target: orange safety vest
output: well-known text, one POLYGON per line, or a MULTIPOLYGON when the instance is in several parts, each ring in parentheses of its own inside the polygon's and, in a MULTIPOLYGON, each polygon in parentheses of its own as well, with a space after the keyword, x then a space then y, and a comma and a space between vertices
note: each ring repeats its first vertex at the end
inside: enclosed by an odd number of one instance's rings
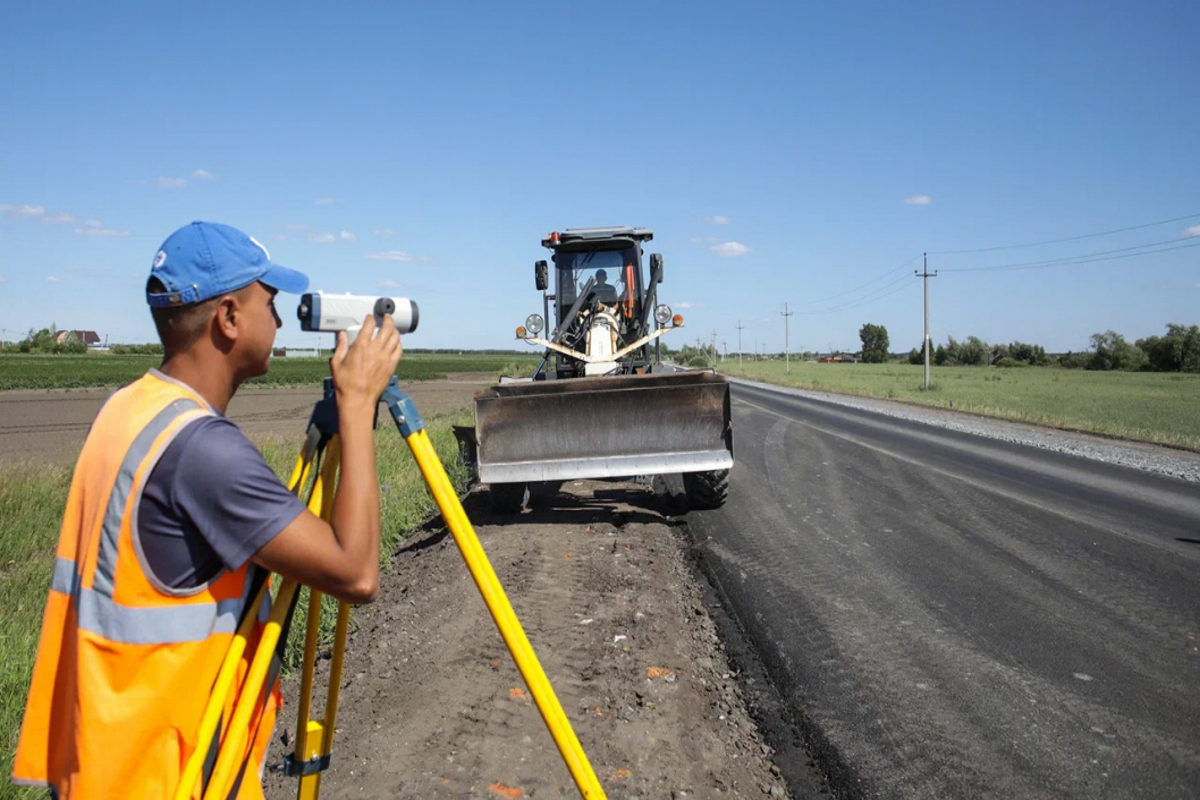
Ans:
MULTIPOLYGON (((161 586, 146 568, 136 532, 138 509, 145 482, 167 446, 189 424, 215 413, 194 390, 154 370, 112 396, 98 415, 76 465, 64 516, 34 670, 13 770, 14 783, 55 788, 61 800, 100 798, 166 798, 172 796, 188 758, 196 747, 200 720, 222 661, 246 609, 257 568, 246 565, 234 572, 223 571, 206 586, 180 592, 161 586)), ((281 699, 276 681, 253 716, 250 753, 236 797, 262 799, 261 767, 281 699)), ((269 594, 258 612, 256 629, 239 669, 240 687, 269 611, 269 594)), ((227 730, 235 697, 230 696, 220 730, 227 730)))

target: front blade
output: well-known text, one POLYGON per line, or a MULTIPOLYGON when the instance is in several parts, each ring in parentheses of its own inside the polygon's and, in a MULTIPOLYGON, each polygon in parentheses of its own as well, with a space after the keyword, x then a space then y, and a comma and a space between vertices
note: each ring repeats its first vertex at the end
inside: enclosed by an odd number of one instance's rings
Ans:
POLYGON ((728 381, 710 372, 683 372, 652 375, 586 378, 502 384, 483 391, 475 399, 479 479, 485 483, 528 482, 674 473, 727 469, 732 466, 732 438, 728 381))

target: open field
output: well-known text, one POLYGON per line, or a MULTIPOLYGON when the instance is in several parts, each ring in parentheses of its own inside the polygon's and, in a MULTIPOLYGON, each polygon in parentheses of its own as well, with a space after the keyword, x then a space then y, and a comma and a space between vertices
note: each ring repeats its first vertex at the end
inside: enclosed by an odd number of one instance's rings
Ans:
MULTIPOLYGON (((16 789, 7 780, 15 748, 36 647, 62 513, 70 483, 71 468, 58 465, 0 464, 0 519, 4 519, 5 533, 0 539, 0 607, 6 610, 0 617, 0 789, 0 798, 45 796, 43 792, 16 789)), ((405 443, 390 424, 377 433, 377 464, 381 479, 381 498, 383 509, 383 538, 381 552, 385 567, 398 542, 434 512, 434 506, 405 443)), ((450 426, 469 421, 461 412, 426 419, 432 439, 451 476, 460 489, 465 486, 466 472, 457 462, 457 447, 450 426)), ((267 461, 285 479, 291 472, 297 447, 277 439, 259 442, 267 461)), ((304 625, 293 625, 287 656, 294 662, 302 649, 304 625)), ((329 639, 334 615, 324 614, 323 634, 329 639)), ((304 596, 297 619, 303 620, 304 596)), ((330 608, 336 609, 336 602, 330 599, 330 608)))
MULTIPOLYGON (((82 356, 43 356, 10 354, 0 355, 0 390, 27 389, 75 388, 121 385, 134 380, 162 361, 158 356, 119 356, 100 353, 90 353, 82 356)), ((512 365, 522 365, 528 360, 535 368, 539 357, 506 354, 486 355, 406 354, 396 372, 401 381, 437 380, 452 372, 499 373, 512 365)), ((303 385, 320 386, 321 380, 329 374, 328 359, 309 357, 281 357, 272 360, 269 374, 249 381, 247 385, 267 385, 286 386, 303 385)))
MULTIPOLYGON (((39 390, 20 390, 0 393, 0 464, 22 461, 70 466, 74 461, 93 420, 112 390, 108 388, 87 388, 69 391, 39 390)), ((321 397, 320 382, 309 387, 263 387, 238 393, 229 406, 228 415, 255 441, 277 438, 290 444, 302 437, 314 403, 321 397)), ((492 373, 452 373, 444 380, 402 382, 402 387, 414 400, 423 414, 432 415, 469 407, 475 393, 495 380, 492 373)), ((389 418, 384 410, 381 419, 389 418)))
POLYGON ((904 364, 825 364, 793 361, 789 376, 782 361, 745 361, 742 370, 732 358, 719 366, 724 373, 801 388, 897 400, 908 403, 945 408, 1043 425, 1200 450, 1200 415, 1197 411, 1197 400, 1200 396, 1200 374, 1100 372, 1051 368, 1025 368, 933 367, 930 392, 923 391, 923 367, 904 364))

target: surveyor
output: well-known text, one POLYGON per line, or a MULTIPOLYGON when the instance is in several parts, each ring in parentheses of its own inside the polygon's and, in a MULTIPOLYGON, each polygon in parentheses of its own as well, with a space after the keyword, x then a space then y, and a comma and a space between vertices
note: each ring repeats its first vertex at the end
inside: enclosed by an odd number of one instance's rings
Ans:
MULTIPOLYGON (((220 665, 243 615, 258 615, 242 673, 269 612, 269 593, 258 608, 249 607, 268 570, 351 603, 367 603, 377 595, 381 513, 373 443, 374 409, 401 356, 401 342, 389 315, 378 328, 370 316, 351 347, 341 333, 330 365, 336 390, 342 473, 328 524, 313 514, 278 480, 259 452, 225 413, 241 382, 267 372, 280 319, 275 307, 276 292, 301 293, 309 282, 303 274, 274 264, 259 242, 227 225, 197 222, 172 233, 154 257, 145 295, 164 351, 163 365, 112 395, 96 418, 79 457, 67 502, 33 676, 13 770, 15 783, 48 786, 58 798, 169 798, 196 742, 200 719, 220 665)), ((237 798, 262 798, 261 773, 280 698, 276 680, 256 707, 248 753, 234 793, 237 798)))

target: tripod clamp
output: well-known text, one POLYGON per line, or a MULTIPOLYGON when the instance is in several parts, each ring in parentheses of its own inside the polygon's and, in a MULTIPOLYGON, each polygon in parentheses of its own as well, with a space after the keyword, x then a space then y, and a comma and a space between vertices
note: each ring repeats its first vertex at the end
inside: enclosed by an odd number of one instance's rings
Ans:
MULTIPOLYGON (((338 431, 338 415, 335 392, 332 378, 326 377, 323 384, 324 396, 314 406, 308 426, 308 436, 311 443, 306 442, 306 447, 327 443, 338 431)), ((412 399, 401 391, 396 377, 392 376, 380 399, 386 404, 402 436, 406 438, 424 428, 425 424, 412 399)))

